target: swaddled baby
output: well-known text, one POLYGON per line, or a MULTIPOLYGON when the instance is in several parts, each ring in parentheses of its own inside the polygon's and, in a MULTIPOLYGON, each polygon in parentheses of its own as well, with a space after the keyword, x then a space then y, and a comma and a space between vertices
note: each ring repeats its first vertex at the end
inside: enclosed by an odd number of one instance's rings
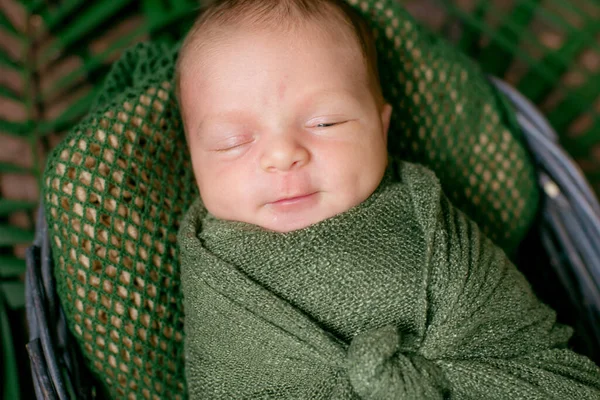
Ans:
POLYGON ((489 398, 500 399, 599 398, 600 374, 595 364, 565 348, 571 329, 555 324, 554 313, 534 297, 527 283, 499 248, 480 234, 477 226, 449 203, 433 173, 423 167, 389 159, 386 148, 391 106, 384 101, 379 84, 374 46, 366 26, 347 4, 330 0, 229 0, 214 2, 201 16, 182 45, 177 67, 178 98, 201 199, 189 210, 180 230, 183 290, 186 314, 186 373, 190 398, 382 399, 489 398))

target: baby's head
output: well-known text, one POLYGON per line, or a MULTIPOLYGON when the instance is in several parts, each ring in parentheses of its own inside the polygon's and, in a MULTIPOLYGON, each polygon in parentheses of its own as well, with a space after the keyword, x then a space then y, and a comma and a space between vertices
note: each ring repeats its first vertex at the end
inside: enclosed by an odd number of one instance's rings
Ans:
POLYGON ((217 0, 203 12, 183 43, 177 65, 176 79, 177 93, 197 183, 205 208, 218 218, 250 223, 274 231, 285 232, 303 228, 350 209, 367 199, 379 185, 387 166, 387 133, 392 107, 384 101, 379 84, 374 44, 368 28, 342 0, 217 0))

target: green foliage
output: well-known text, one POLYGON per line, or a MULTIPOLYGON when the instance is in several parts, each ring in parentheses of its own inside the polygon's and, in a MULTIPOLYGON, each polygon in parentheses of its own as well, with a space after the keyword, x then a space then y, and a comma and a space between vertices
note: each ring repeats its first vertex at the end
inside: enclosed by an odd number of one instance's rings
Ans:
POLYGON ((0 225, 0 246, 11 246, 19 244, 30 244, 33 240, 33 233, 31 230, 27 230, 9 225, 0 225))
POLYGON ((22 276, 25 272, 26 266, 25 261, 19 258, 12 256, 0 256, 0 281, 4 281, 6 278, 13 279, 22 276))
MULTIPOLYGON (((457 43, 463 50, 476 59, 487 73, 502 77, 518 88, 522 93, 540 107, 559 134, 563 146, 580 164, 596 191, 600 193, 600 180, 597 175, 600 168, 600 56, 600 0, 573 1, 561 0, 542 1, 538 0, 523 0, 511 2, 480 0, 469 2, 459 2, 455 0, 440 0, 447 12, 448 21, 458 21, 460 33, 457 43)), ((449 22, 445 26, 453 25, 449 22)))
MULTIPOLYGON (((15 256, 15 245, 29 245, 33 238, 33 226, 24 227, 16 225, 11 217, 18 214, 29 215, 30 221, 37 203, 32 199, 8 199, 2 196, 11 191, 6 187, 0 187, 0 383, 0 398, 19 400, 22 396, 23 380, 20 376, 26 371, 19 371, 18 356, 23 353, 26 338, 15 333, 21 331, 20 326, 24 319, 25 290, 23 280, 26 264, 22 258, 15 256)), ((11 106, 11 110, 17 109, 16 116, 11 112, 3 112, 0 116, 0 151, 2 156, 14 159, 6 150, 5 144, 9 137, 15 138, 23 144, 23 148, 33 150, 37 144, 35 131, 31 129, 34 125, 32 120, 34 99, 24 83, 28 81, 32 74, 31 66, 26 59, 15 59, 15 54, 27 54, 26 32, 21 29, 23 25, 14 20, 14 13, 0 12, 0 31, 8 38, 6 46, 0 46, 0 69, 20 78, 20 83, 10 79, 2 80, 0 84, 0 107, 11 106)), ((37 177, 40 173, 39 166, 13 162, 0 157, 0 178, 7 176, 17 177, 16 182, 22 177, 37 177)), ((18 4, 7 4, 11 10, 18 10, 18 4)))
POLYGON ((71 95, 85 82, 93 86, 68 102, 68 106, 55 118, 38 120, 39 135, 62 132, 70 127, 87 112, 95 96, 95 92, 113 62, 123 51, 134 43, 153 38, 175 42, 180 35, 174 33, 189 25, 193 19, 193 12, 197 5, 195 1, 158 1, 154 0, 138 1, 126 0, 85 2, 80 0, 60 1, 55 7, 39 10, 46 27, 51 33, 52 37, 49 46, 39 54, 40 67, 56 65, 74 56, 78 59, 78 66, 67 73, 60 76, 47 87, 39 92, 37 100, 38 104, 45 105, 71 95), (112 33, 115 29, 123 31, 119 36, 112 33), (99 38, 102 42, 102 46, 97 46, 99 38), (140 15, 144 16, 143 21, 138 20, 140 15))
POLYGON ((0 199, 0 217, 5 217, 13 213, 21 211, 33 211, 37 207, 37 203, 29 201, 22 201, 6 199, 0 199))
POLYGON ((3 294, 6 304, 12 309, 19 309, 25 307, 24 288, 24 283, 16 281, 8 281, 0 284, 0 290, 3 294))
POLYGON ((0 354, 2 358, 2 370, 3 376, 1 376, 3 384, 3 393, 0 393, 4 399, 13 399, 18 400, 20 396, 18 373, 16 358, 12 337, 11 328, 8 317, 8 308, 4 298, 4 293, 0 289, 0 354))

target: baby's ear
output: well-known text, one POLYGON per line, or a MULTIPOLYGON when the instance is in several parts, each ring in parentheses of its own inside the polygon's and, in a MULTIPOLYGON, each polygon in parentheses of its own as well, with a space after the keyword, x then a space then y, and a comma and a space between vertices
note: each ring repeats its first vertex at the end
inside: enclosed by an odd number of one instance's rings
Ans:
POLYGON ((384 137, 387 142, 387 140, 389 127, 392 113, 392 109, 393 109, 391 105, 387 103, 385 103, 382 108, 381 114, 381 118, 384 137))

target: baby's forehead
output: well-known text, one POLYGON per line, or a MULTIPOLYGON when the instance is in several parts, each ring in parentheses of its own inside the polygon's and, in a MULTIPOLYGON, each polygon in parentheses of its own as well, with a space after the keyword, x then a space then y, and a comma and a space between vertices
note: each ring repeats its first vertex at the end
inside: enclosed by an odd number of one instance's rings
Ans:
POLYGON ((276 39, 287 40, 292 38, 296 41, 312 42, 318 40, 320 46, 329 46, 333 48, 343 48, 351 49, 364 56, 361 46, 359 37, 350 25, 339 18, 309 20, 309 19, 296 17, 294 21, 283 21, 278 25, 257 25, 251 22, 246 22, 239 24, 211 24, 210 20, 202 30, 189 33, 194 36, 188 40, 193 44, 185 51, 191 51, 199 59, 206 55, 217 52, 227 51, 227 43, 236 38, 243 37, 248 37, 258 34, 269 35, 276 39))
MULTIPOLYGON (((335 36, 305 29, 301 32, 258 31, 247 28, 228 35, 220 35, 213 38, 205 38, 190 53, 186 58, 185 65, 181 65, 180 74, 183 81, 189 82, 189 78, 195 81, 210 82, 214 85, 219 83, 227 85, 223 80, 237 77, 252 69, 258 63, 266 66, 263 71, 278 67, 286 57, 291 57, 301 64, 327 64, 334 70, 336 79, 357 80, 361 81, 368 76, 367 65, 358 45, 340 35, 335 36), (261 36, 252 36, 258 32, 261 36), (260 53, 265 57, 258 57, 260 53)), ((293 68, 288 78, 301 77, 293 72, 299 72, 293 68)), ((331 74, 323 80, 332 80, 331 74)))
MULTIPOLYGON (((235 35, 223 36, 214 40, 207 40, 197 48, 187 62, 187 69, 193 79, 210 80, 217 76, 223 78, 226 71, 234 77, 252 68, 257 64, 265 65, 263 72, 282 65, 289 66, 284 60, 290 58, 299 64, 305 64, 309 66, 319 64, 326 64, 335 74, 336 79, 357 80, 361 81, 369 75, 368 66, 359 45, 353 42, 350 38, 318 32, 307 28, 300 32, 279 32, 275 31, 257 32, 250 29, 237 31, 235 35), (261 36, 252 36, 257 33, 261 36)), ((306 72, 293 69, 287 76, 291 79, 295 78, 294 72, 306 72)), ((333 76, 329 75, 323 80, 331 80, 333 76)))

